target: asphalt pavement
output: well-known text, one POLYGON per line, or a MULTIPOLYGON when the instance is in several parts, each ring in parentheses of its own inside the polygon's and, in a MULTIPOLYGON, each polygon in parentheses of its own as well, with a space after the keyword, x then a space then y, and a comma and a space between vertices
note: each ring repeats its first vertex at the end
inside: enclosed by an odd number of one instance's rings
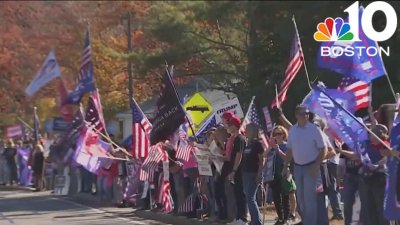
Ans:
POLYGON ((145 219, 133 216, 132 209, 118 209, 118 214, 107 211, 107 208, 96 208, 75 202, 69 199, 55 197, 49 192, 32 192, 31 190, 18 188, 0 188, 0 225, 118 225, 123 224, 146 225, 158 225, 169 224, 149 219, 145 219), (131 216, 118 216, 125 213, 131 216))
MULTIPOLYGON (((143 211, 136 211, 131 208, 118 208, 106 202, 101 202, 96 197, 89 194, 78 194, 66 197, 55 196, 48 191, 44 192, 34 192, 27 188, 0 186, 0 225, 114 225, 125 224, 148 225, 162 225, 166 224, 183 225, 205 225, 218 224, 207 221, 203 221, 195 219, 187 219, 186 217, 169 215, 161 212, 143 211)), ((273 211, 267 212, 265 220, 265 225, 272 225, 275 221, 275 213, 273 211)), ((359 212, 359 203, 357 200, 355 210, 355 217, 357 217, 359 212)), ((341 223, 331 223, 336 225, 341 223)))

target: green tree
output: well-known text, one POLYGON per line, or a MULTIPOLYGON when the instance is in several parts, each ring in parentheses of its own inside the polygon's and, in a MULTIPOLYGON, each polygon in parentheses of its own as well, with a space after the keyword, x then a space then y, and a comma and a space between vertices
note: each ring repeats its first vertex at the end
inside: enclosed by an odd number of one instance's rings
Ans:
MULTIPOLYGON (((141 72, 161 67, 167 59, 169 64, 176 65, 176 75, 181 76, 196 74, 205 75, 216 88, 235 92, 246 107, 252 95, 257 95, 260 102, 265 105, 270 103, 275 96, 274 85, 279 85, 283 78, 284 71, 288 63, 291 45, 294 36, 293 15, 296 19, 307 66, 311 81, 318 80, 323 81, 328 87, 335 88, 342 76, 317 67, 317 55, 319 44, 313 39, 313 35, 316 30, 316 25, 327 17, 347 17, 343 10, 349 6, 350 2, 309 2, 305 1, 299 2, 289 1, 284 3, 275 1, 257 2, 244 1, 238 2, 229 2, 225 1, 211 2, 157 2, 152 4, 145 25, 145 32, 156 38, 163 43, 158 49, 131 56, 135 61, 141 72), (177 65, 189 59, 197 62, 197 68, 187 68, 177 65)), ((289 112, 293 112, 295 105, 301 102, 304 97, 309 91, 304 68, 302 68, 289 89, 288 98, 284 105, 284 109, 289 112)), ((380 90, 388 84, 383 78, 379 78, 374 84, 374 90, 379 90, 379 95, 373 96, 377 103, 381 104, 391 100, 391 94, 388 89, 380 90)), ((388 72, 390 76, 396 65, 393 61, 399 53, 398 46, 392 53, 391 60, 385 59, 388 72)), ((386 21, 378 12, 373 22, 376 27, 383 27, 386 21)), ((394 44, 399 38, 398 31, 393 38, 386 42, 379 44, 384 45, 394 44)), ((399 3, 391 2, 395 9, 399 3)), ((398 87, 397 81, 394 88, 398 87)))

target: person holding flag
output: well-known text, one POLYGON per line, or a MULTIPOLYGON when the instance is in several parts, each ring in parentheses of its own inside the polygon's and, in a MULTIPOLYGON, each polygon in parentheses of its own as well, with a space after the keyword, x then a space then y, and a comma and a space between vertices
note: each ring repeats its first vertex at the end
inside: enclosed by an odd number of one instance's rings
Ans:
MULTIPOLYGON (((375 136, 370 135, 369 139, 365 143, 365 149, 372 163, 362 166, 362 173, 365 184, 366 192, 366 207, 369 224, 373 225, 372 224, 389 225, 389 221, 384 217, 384 197, 386 185, 386 179, 388 171, 386 166, 387 158, 381 153, 386 147, 381 144, 375 136)), ((382 123, 372 127, 372 132, 379 138, 389 145, 388 141, 388 129, 382 123)))

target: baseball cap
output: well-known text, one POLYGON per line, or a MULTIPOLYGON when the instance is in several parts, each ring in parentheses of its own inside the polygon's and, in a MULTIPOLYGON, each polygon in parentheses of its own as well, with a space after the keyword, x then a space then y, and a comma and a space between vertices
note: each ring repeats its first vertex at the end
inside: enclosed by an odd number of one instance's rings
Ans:
POLYGON ((241 122, 239 118, 235 116, 233 116, 230 120, 230 125, 233 125, 239 128, 241 126, 241 122))
POLYGON ((223 113, 222 118, 227 119, 229 119, 233 117, 234 116, 232 112, 228 111, 227 111, 223 113))

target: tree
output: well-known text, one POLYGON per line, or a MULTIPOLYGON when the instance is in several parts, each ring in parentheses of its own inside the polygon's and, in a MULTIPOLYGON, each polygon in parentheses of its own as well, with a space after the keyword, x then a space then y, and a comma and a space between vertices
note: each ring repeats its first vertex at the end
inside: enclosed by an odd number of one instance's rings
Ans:
MULTIPOLYGON (((294 27, 292 21, 292 14, 296 18, 306 62, 311 81, 318 80, 325 82, 328 86, 334 88, 337 84, 341 76, 332 72, 318 68, 316 59, 319 45, 312 37, 316 29, 316 25, 327 17, 346 17, 343 10, 349 6, 348 2, 281 2, 223 2, 158 2, 153 4, 146 20, 145 31, 164 43, 161 48, 140 55, 142 71, 158 67, 166 59, 173 64, 178 64, 190 59, 196 61, 196 73, 207 75, 216 88, 236 93, 244 105, 248 103, 252 95, 257 95, 260 102, 269 105, 275 95, 274 86, 282 81, 284 71, 288 63, 289 53, 294 34, 294 27)), ((288 94, 289 98, 283 107, 288 111, 292 112, 296 104, 300 103, 309 90, 305 77, 305 72, 302 68, 291 86, 288 94)), ((380 14, 374 17, 374 25, 383 28, 385 19, 380 14)), ((380 97, 379 104, 383 103, 389 99, 391 94, 385 90, 380 97)), ((184 76, 190 68, 177 68, 177 73, 184 76)), ((399 37, 398 31, 390 41, 381 44, 395 43, 399 37)), ((380 86, 383 78, 375 82, 375 87, 380 86)), ((391 72, 390 66, 395 67, 387 62, 387 69, 391 72)), ((395 9, 399 3, 392 2, 395 9)), ((398 57, 391 57, 392 61, 398 57)))

